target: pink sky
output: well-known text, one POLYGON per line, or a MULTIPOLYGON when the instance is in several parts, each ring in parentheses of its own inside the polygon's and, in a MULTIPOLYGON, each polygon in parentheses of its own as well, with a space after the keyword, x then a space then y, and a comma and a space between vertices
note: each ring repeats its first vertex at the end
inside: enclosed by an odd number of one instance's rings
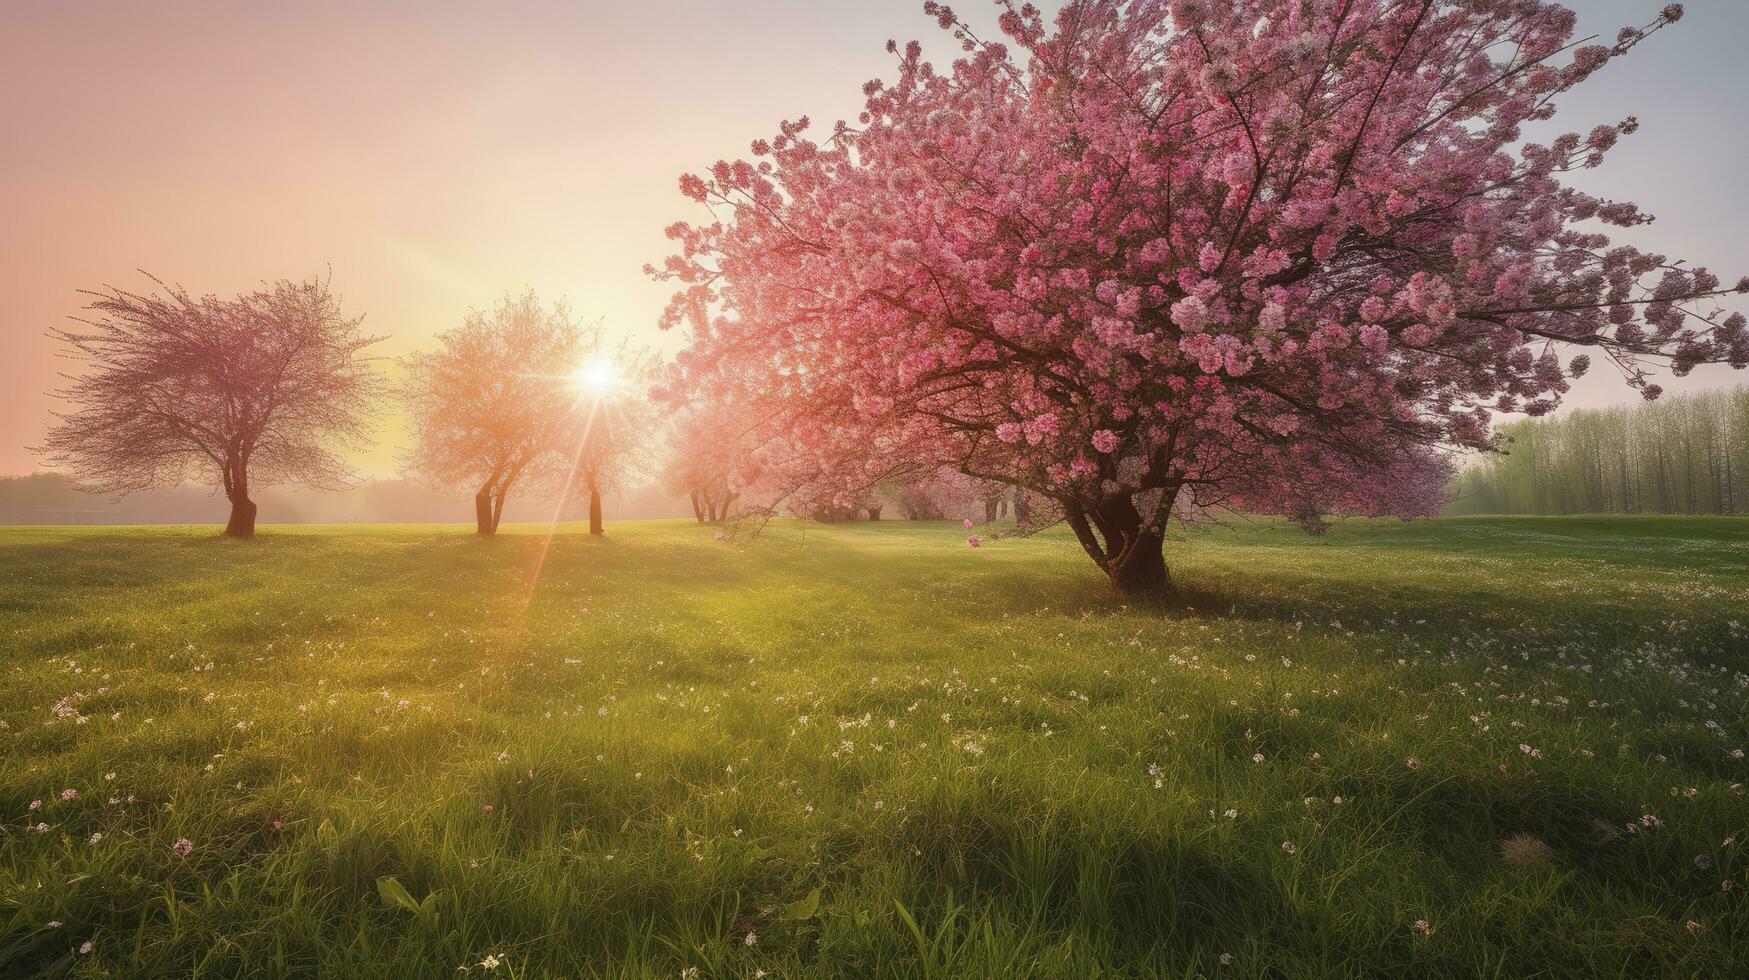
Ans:
MULTIPOLYGON (((169 3, 10 0, 0 7, 0 111, 8 141, 0 159, 0 346, 0 475, 36 469, 28 449, 47 427, 60 360, 45 333, 79 310, 79 288, 142 285, 141 268, 200 292, 235 292, 264 279, 324 274, 373 331, 392 336, 380 352, 400 356, 506 291, 530 287, 649 345, 673 349, 681 339, 653 327, 667 289, 644 279, 640 266, 666 255, 665 224, 694 214, 674 188, 678 174, 739 153, 783 118, 810 115, 819 126, 856 112, 864 79, 893 75, 884 40, 918 37, 941 59, 952 53, 916 0, 668 0, 652 3, 169 3)), ((1565 105, 1560 128, 1580 130, 1633 113, 1643 125, 1583 187, 1636 201, 1661 217, 1633 240, 1712 267, 1730 280, 1749 271, 1749 194, 1743 193, 1741 123, 1749 69, 1737 47, 1749 34, 1749 2, 1694 0, 1684 20, 1602 74, 1565 105)), ((1612 37, 1618 26, 1647 21, 1661 3, 1644 0, 1576 0, 1582 28, 1612 37)), ((1605 405, 1633 397, 1612 373, 1599 370, 1568 404, 1605 405)), ((398 427, 391 418, 378 451, 359 462, 371 473, 392 473, 398 427)), ((1674 392, 1749 380, 1718 367, 1665 386, 1674 392)))

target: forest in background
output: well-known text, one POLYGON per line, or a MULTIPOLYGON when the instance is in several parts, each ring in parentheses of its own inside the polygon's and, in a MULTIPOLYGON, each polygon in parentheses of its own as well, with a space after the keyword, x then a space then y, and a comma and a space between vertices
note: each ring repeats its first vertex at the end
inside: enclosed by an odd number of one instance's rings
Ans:
POLYGON ((1749 514, 1749 387, 1668 396, 1642 404, 1575 411, 1552 418, 1522 420, 1499 427, 1510 440, 1504 453, 1478 458, 1458 473, 1448 514, 1667 514, 1722 515, 1749 514))

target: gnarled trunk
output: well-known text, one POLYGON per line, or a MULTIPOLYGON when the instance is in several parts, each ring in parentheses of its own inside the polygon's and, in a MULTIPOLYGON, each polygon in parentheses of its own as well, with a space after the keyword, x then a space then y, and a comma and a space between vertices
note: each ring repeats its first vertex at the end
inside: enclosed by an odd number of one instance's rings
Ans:
POLYGON ((224 532, 228 537, 249 538, 253 536, 258 508, 256 504, 243 493, 234 491, 231 497, 231 513, 224 532))
POLYGON ((224 533, 228 536, 239 538, 251 538, 254 533, 258 506, 249 498, 248 470, 248 448, 234 442, 227 455, 222 473, 223 490, 232 507, 224 533))
POLYGON ((594 535, 604 535, 601 492, 592 484, 589 489, 589 534, 594 535))
MULTIPOLYGON (((705 523, 707 518, 706 510, 702 498, 701 492, 697 490, 690 491, 690 500, 695 516, 697 523, 705 523)), ((714 522, 714 512, 711 517, 714 522)))
POLYGON ((1164 537, 1157 530, 1139 530, 1126 556, 1107 571, 1115 588, 1124 594, 1142 597, 1161 597, 1171 592, 1170 574, 1165 562, 1163 553, 1164 537))
POLYGON ((880 521, 881 515, 883 508, 880 506, 872 506, 867 508, 867 517, 869 521, 880 521))
MULTIPOLYGON (((1105 572, 1114 587, 1123 594, 1143 598, 1161 598, 1171 591, 1170 575, 1164 560, 1164 527, 1145 522, 1131 497, 1114 497, 1089 510, 1074 500, 1064 502, 1065 517, 1084 549, 1105 572)), ((1158 508, 1161 515, 1170 512, 1169 498, 1158 508)))

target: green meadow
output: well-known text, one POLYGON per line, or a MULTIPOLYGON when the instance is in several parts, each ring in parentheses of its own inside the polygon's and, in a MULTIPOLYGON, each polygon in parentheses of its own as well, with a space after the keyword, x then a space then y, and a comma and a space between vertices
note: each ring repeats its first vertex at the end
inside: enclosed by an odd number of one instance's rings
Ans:
POLYGON ((957 524, 774 524, 754 541, 724 542, 690 521, 611 524, 606 538, 523 526, 488 541, 457 527, 267 527, 255 541, 224 540, 211 528, 0 528, 0 975, 503 977, 1716 977, 1749 975, 1749 722, 1749 520, 1722 518, 1474 518, 1415 523, 1344 521, 1317 539, 1280 523, 1241 523, 1178 535, 1167 551, 1181 597, 1163 608, 1123 602, 1064 532, 969 546, 957 524))

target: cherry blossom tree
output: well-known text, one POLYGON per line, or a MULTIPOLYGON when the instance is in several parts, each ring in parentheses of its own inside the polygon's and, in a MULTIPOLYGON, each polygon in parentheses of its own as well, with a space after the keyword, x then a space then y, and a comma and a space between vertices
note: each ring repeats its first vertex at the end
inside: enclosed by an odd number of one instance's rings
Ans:
POLYGON ((938 481, 931 472, 928 476, 897 482, 893 486, 893 496, 906 520, 940 520, 947 517, 938 481))
POLYGON ((379 340, 359 332, 361 319, 344 317, 325 280, 281 281, 233 298, 199 296, 154 279, 158 291, 144 295, 113 288, 94 293, 79 328, 54 331, 84 368, 59 394, 73 406, 48 433, 41 451, 49 465, 68 468, 89 489, 118 496, 195 481, 221 488, 232 506, 225 533, 236 538, 253 536, 258 508, 251 495, 257 487, 293 481, 318 489, 341 489, 351 482, 350 470, 337 450, 364 448, 372 405, 382 390, 378 376, 362 351, 379 340))
POLYGON ((890 473, 931 463, 1023 489, 1061 513, 1090 557, 1125 592, 1156 595, 1170 588, 1162 541, 1174 511, 1223 507, 1288 514, 1315 529, 1325 513, 1428 515, 1440 509, 1452 450, 1490 450, 1495 413, 1546 414, 1595 355, 1652 398, 1659 369, 1681 375, 1702 362, 1749 363, 1745 319, 1715 306, 1727 289, 1708 271, 1610 240, 1605 227, 1632 228, 1651 219, 1631 203, 1602 200, 1565 184, 1568 172, 1599 165, 1633 118, 1535 143, 1523 131, 1552 117, 1560 96, 1682 15, 1678 4, 1607 43, 1573 42, 1573 14, 1543 0, 1070 0, 1050 23, 1032 5, 999 4, 1003 42, 981 39, 948 6, 925 5, 965 51, 945 70, 926 62, 916 42, 897 48, 897 79, 865 84, 866 110, 817 143, 805 118, 752 145, 752 157, 681 178, 682 193, 712 209, 713 221, 670 226, 678 251, 655 275, 679 284, 663 323, 691 328, 675 394, 696 403, 758 405, 796 492, 850 501, 890 473))
POLYGON ((470 311, 460 326, 439 336, 440 350, 413 354, 401 362, 406 374, 403 389, 413 423, 413 443, 405 461, 408 469, 438 488, 473 490, 477 532, 490 537, 499 527, 506 498, 513 488, 532 486, 549 490, 566 475, 588 414, 581 400, 579 372, 600 343, 599 331, 578 322, 564 303, 546 307, 532 291, 503 298, 488 312, 470 311))
POLYGON ((671 421, 668 459, 664 473, 664 482, 670 491, 687 497, 698 522, 716 524, 728 519, 744 488, 757 480, 757 475, 749 471, 739 429, 744 423, 735 412, 690 410, 671 421))
POLYGON ((578 376, 582 393, 583 423, 570 464, 569 482, 572 492, 587 496, 590 534, 604 534, 602 494, 622 490, 636 481, 652 477, 656 449, 662 442, 658 413, 648 394, 662 373, 661 365, 647 352, 633 349, 623 342, 612 347, 596 339, 578 376))

